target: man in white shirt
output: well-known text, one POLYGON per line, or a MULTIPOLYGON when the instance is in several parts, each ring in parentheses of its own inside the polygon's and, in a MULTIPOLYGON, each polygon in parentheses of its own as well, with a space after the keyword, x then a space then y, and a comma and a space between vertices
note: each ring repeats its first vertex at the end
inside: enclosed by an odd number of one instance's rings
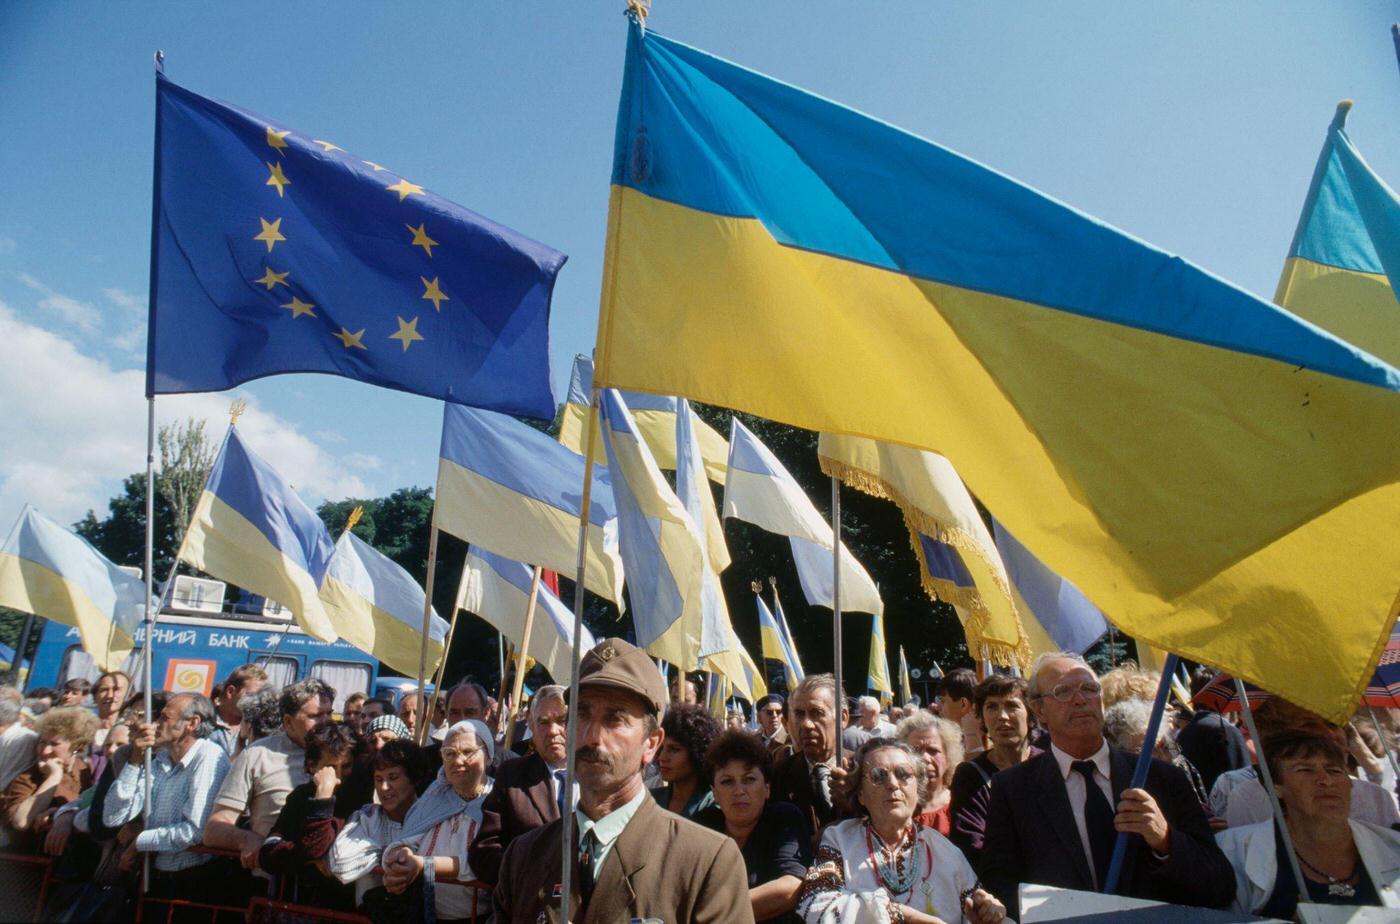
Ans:
POLYGON ((859 699, 861 713, 859 723, 860 727, 869 733, 870 737, 894 737, 894 726, 882 716, 880 702, 872 696, 864 696, 859 699))

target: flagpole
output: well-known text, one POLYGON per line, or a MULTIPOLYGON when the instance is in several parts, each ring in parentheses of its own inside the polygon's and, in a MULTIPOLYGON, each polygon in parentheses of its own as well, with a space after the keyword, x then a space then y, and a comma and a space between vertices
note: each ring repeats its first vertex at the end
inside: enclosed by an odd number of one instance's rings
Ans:
POLYGON ((435 499, 434 510, 431 521, 427 566, 425 580, 425 595, 419 667, 417 678, 417 684, 420 707, 425 711, 419 718, 419 727, 415 731, 415 737, 420 746, 426 745, 428 728, 431 721, 431 713, 427 711, 429 706, 425 688, 427 669, 428 645, 432 613, 432 590, 434 582, 438 537, 439 532, 436 523, 437 504, 435 499))
POLYGON ((1392 35, 1397 56, 1397 62, 1400 63, 1400 23, 1392 24, 1392 35))
MULTIPOLYGON (((1236 676, 1235 681, 1236 693, 1241 703, 1242 713, 1251 739, 1254 743, 1260 778, 1270 799, 1275 825, 1279 828, 1297 887, 1300 903, 1309 901, 1304 878, 1290 831, 1287 825, 1256 726, 1244 681, 1236 676)), ((1176 656, 1168 655, 1168 661, 1176 656)))
POLYGON ((1390 761, 1396 777, 1400 780, 1400 763, 1393 749, 1388 746, 1383 728, 1371 704, 1367 702, 1367 708, 1378 737, 1390 761))
MULTIPOLYGON (((1171 684, 1170 679, 1176 668, 1177 655, 1169 653, 1164 664, 1144 741, 1136 763, 1130 786, 1138 790, 1145 785, 1163 716, 1171 684)), ((1101 883, 1101 892, 1112 895, 1117 889, 1126 855, 1129 833, 1120 831, 1116 837, 1108 870, 1101 883)))
POLYGON ((430 717, 435 712, 436 703, 440 697, 446 667, 460 612, 462 608, 461 603, 463 599, 465 583, 467 572, 465 560, 459 580, 457 591, 454 597, 454 605, 447 632, 445 636, 443 652, 435 675, 432 701, 427 710, 426 714, 430 717))
POLYGON ((511 747, 515 723, 513 722, 514 711, 522 693, 524 676, 529 657, 528 652, 528 645, 531 637, 543 567, 536 565, 533 570, 533 574, 522 633, 522 641, 519 647, 519 658, 513 680, 510 698, 512 713, 511 719, 508 723, 504 738, 504 749, 508 751, 511 747))
MULTIPOLYGON (((565 803, 570 805, 575 783, 579 676, 581 659, 582 621, 585 593, 587 532, 591 500, 592 476, 598 420, 599 389, 593 388, 585 426, 585 461, 581 499, 574 595, 574 613, 571 661, 569 709, 567 715, 565 803)), ((561 819, 561 845, 560 921, 566 921, 570 918, 573 857, 573 824, 568 816, 561 819)))
POLYGON ((831 480, 832 511, 831 516, 833 540, 833 633, 835 699, 835 758, 837 767, 842 766, 842 739, 843 725, 842 714, 845 704, 845 699, 842 676, 842 614, 840 588, 841 562, 840 558, 841 544, 841 509, 840 480, 833 476, 831 480))

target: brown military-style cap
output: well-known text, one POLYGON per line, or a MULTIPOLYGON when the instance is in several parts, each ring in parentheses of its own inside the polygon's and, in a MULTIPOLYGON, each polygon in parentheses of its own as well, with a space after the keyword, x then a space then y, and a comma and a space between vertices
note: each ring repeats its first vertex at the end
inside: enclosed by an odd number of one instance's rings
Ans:
POLYGON ((645 651, 619 638, 608 638, 595 646, 582 657, 580 666, 579 685, 581 691, 588 686, 608 687, 627 691, 636 694, 659 716, 663 715, 669 698, 666 688, 655 663, 645 651))

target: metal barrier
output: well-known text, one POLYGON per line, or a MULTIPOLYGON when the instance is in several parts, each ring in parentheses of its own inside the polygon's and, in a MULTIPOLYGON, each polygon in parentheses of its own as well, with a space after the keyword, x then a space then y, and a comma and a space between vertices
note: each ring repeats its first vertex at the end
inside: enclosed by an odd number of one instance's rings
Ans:
POLYGON ((343 924, 369 924, 369 919, 365 916, 353 913, 335 911, 268 898, 254 898, 249 902, 246 920, 248 924, 324 924, 324 922, 343 922, 343 924))
POLYGON ((42 855, 0 852, 0 893, 4 902, 3 916, 15 920, 39 921, 52 883, 53 858, 42 855))

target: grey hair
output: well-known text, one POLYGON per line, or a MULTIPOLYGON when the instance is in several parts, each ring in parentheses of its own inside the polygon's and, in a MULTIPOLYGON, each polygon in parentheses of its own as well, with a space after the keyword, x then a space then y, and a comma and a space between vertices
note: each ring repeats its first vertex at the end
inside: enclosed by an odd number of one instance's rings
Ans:
POLYGON ((198 717, 201 721, 194 731, 194 738, 199 739, 208 738, 215 731, 215 708, 211 700, 205 695, 198 693, 183 693, 175 695, 189 698, 180 715, 181 720, 186 720, 193 717, 198 717))
POLYGON ((926 730, 937 730, 943 745, 946 768, 942 782, 945 787, 951 785, 952 778, 957 766, 963 762, 965 755, 965 746, 961 728, 957 723, 925 711, 920 710, 900 721, 895 728, 895 739, 906 744, 913 735, 926 730))
POLYGON ((862 711, 868 708, 873 708, 877 713, 880 712, 880 703, 875 697, 866 695, 859 698, 858 702, 862 711))
POLYGON ((817 690, 825 690, 831 694, 833 701, 833 708, 840 712, 847 708, 844 693, 838 695, 834 675, 830 673, 819 673, 817 674, 807 674, 789 696, 790 701, 800 696, 810 698, 817 690))
POLYGON ((546 702, 556 700, 567 704, 566 690, 562 685, 549 684, 542 686, 536 690, 530 701, 528 714, 531 721, 535 719, 541 706, 546 702))
POLYGON ((284 687, 279 699, 279 708, 281 716, 293 716, 312 698, 319 697, 334 701, 335 691, 333 687, 318 678, 307 678, 284 687))
POLYGON ((458 691, 466 689, 474 692, 481 704, 483 711, 489 713, 491 705, 491 698, 488 692, 482 684, 473 680, 463 680, 448 691, 445 701, 450 702, 450 700, 458 691))
POLYGON ((847 773, 846 781, 838 796, 840 804, 848 811, 866 819, 870 816, 869 810, 859 800, 859 790, 865 778, 867 760, 872 754, 880 750, 889 749, 900 751, 908 756, 915 773, 918 803, 916 810, 928 802, 932 795, 932 787, 924 757, 906 743, 892 739, 876 737, 869 740, 858 749, 852 758, 852 764, 847 773))
POLYGON ((278 710, 278 692, 270 688, 264 688, 256 692, 243 694, 238 700, 238 707, 243 717, 243 721, 251 726, 254 740, 274 733, 280 726, 280 716, 278 710))
POLYGON ((1053 661, 1067 660, 1075 663, 1097 676, 1082 655, 1069 651, 1044 652, 1035 658, 1029 677, 1026 697, 1027 701, 1039 698, 1045 694, 1038 687, 1040 675, 1044 666, 1053 661))
POLYGON ((0 686, 0 725, 11 725, 21 717, 22 697, 19 691, 14 686, 0 686))
MULTIPOLYGON (((1104 714, 1103 733, 1113 747, 1123 750, 1132 749, 1130 740, 1133 736, 1147 733, 1154 705, 1136 697, 1119 701, 1109 708, 1104 714)), ((1165 723, 1159 729, 1159 739, 1165 731, 1165 723)))

